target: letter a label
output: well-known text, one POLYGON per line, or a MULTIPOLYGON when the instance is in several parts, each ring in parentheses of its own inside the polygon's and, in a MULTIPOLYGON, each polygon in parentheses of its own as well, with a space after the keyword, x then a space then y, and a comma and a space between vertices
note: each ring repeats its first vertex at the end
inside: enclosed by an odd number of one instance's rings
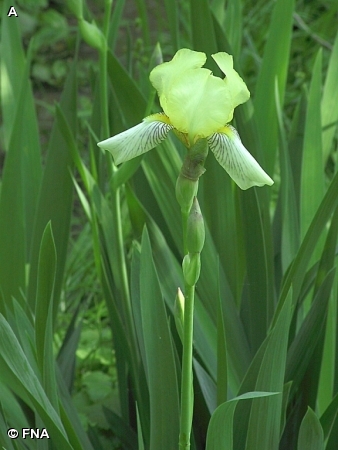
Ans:
POLYGON ((11 6, 7 15, 9 17, 13 16, 18 17, 18 15, 14 6, 11 6))

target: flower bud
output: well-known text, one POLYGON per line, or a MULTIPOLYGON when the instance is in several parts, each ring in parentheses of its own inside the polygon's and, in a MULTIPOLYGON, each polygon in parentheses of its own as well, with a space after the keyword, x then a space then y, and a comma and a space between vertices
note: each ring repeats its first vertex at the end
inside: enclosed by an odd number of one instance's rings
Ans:
POLYGON ((197 197, 194 197, 192 206, 188 217, 187 226, 187 234, 186 238, 187 248, 190 253, 200 253, 204 245, 205 237, 205 230, 203 217, 198 202, 197 197))
POLYGON ((155 47, 151 56, 149 66, 151 67, 155 67, 163 63, 163 56, 161 47, 159 41, 155 46, 155 47))
POLYGON ((174 309, 174 317, 177 331, 182 342, 183 342, 184 319, 184 314, 185 298, 180 288, 178 288, 178 290, 177 294, 175 298, 174 309))
POLYGON ((187 178, 180 173, 177 180, 176 185, 176 198, 180 206, 182 211, 187 213, 190 211, 194 198, 197 193, 198 186, 198 182, 187 178))
POLYGON ((79 23, 80 32, 82 37, 87 44, 92 47, 102 52, 105 48, 105 40, 104 36, 99 28, 93 22, 92 24, 88 22, 82 18, 80 18, 79 23))
POLYGON ((201 265, 200 258, 200 253, 195 253, 193 254, 188 254, 184 257, 182 265, 183 270, 183 274, 185 282, 191 287, 195 285, 199 278, 201 265))

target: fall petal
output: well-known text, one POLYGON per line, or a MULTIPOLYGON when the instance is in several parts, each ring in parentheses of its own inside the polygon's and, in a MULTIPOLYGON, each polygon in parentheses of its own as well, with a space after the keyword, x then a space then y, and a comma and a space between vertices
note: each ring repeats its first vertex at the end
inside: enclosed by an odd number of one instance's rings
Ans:
POLYGON ((273 180, 269 177, 243 145, 237 132, 232 126, 227 125, 221 129, 216 133, 212 134, 208 139, 208 143, 210 148, 214 154, 216 159, 219 163, 227 172, 240 188, 244 190, 254 186, 273 185, 273 180))
POLYGON ((165 114, 154 114, 147 117, 139 124, 119 134, 98 143, 99 147, 110 152, 113 156, 116 165, 134 158, 152 149, 164 140, 167 136, 169 132, 173 127, 165 114))

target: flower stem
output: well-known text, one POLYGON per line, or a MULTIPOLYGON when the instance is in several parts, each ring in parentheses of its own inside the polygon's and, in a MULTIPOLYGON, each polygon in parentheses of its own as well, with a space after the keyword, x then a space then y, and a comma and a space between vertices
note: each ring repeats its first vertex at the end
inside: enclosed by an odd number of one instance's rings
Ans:
POLYGON ((184 324, 183 341, 182 373, 181 386, 181 412, 180 425, 179 448, 181 450, 186 450, 190 449, 190 439, 193 411, 193 379, 192 366, 193 344, 193 323, 194 301, 195 286, 190 286, 186 285, 185 290, 184 324))
POLYGON ((184 259, 182 264, 185 286, 185 292, 183 328, 183 335, 182 340, 183 346, 182 365, 181 388, 181 410, 180 423, 179 450, 190 450, 190 438, 192 426, 194 397, 193 390, 193 372, 192 368, 193 358, 193 328, 195 287, 200 273, 200 253, 204 244, 205 234, 203 218, 197 200, 198 182, 199 178, 205 171, 203 165, 208 152, 208 147, 206 139, 201 139, 190 149, 183 163, 176 185, 176 197, 181 208, 182 218, 184 259))

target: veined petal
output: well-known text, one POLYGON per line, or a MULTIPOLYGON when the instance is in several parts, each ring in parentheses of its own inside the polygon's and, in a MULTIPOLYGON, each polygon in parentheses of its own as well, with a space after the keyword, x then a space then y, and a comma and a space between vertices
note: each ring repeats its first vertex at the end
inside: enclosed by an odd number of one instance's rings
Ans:
POLYGON ((158 113, 147 117, 139 124, 117 135, 100 142, 97 145, 101 148, 110 152, 113 156, 116 165, 134 158, 150 150, 156 146, 167 137, 168 133, 173 127, 168 117, 162 113, 158 113))
POLYGON ((243 145, 237 132, 232 126, 228 125, 213 134, 208 138, 208 144, 218 162, 228 173, 240 188, 244 190, 254 186, 272 185, 275 182, 269 177, 243 145))

